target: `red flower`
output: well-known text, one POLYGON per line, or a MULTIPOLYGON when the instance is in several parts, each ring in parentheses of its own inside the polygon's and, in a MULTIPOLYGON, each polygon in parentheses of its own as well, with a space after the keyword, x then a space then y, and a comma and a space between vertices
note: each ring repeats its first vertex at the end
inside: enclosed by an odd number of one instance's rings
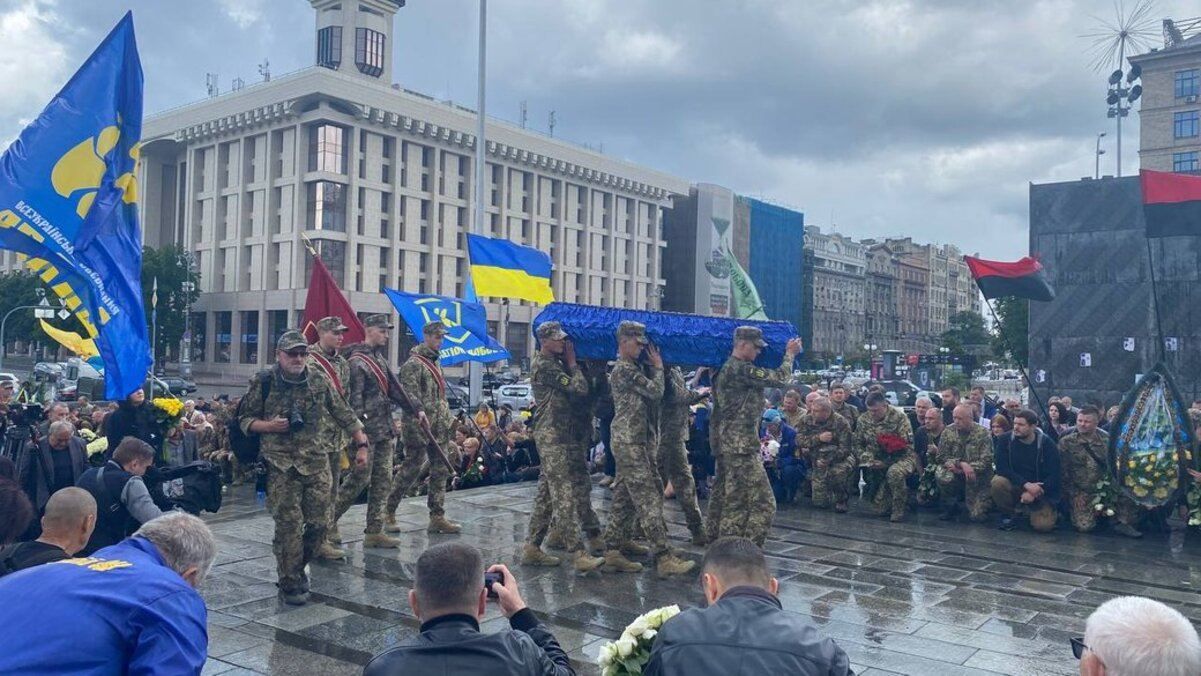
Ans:
POLYGON ((890 433, 885 433, 877 435, 877 442, 881 450, 887 454, 891 455, 901 453, 907 449, 909 445, 905 439, 898 435, 890 433))

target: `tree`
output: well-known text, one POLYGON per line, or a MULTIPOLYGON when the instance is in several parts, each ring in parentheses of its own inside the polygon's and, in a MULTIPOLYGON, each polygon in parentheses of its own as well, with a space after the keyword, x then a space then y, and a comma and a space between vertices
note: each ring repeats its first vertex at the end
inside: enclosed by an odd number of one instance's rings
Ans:
POLYGON ((147 326, 151 327, 153 285, 157 278, 157 352, 155 356, 156 364, 161 363, 163 355, 175 352, 183 336, 188 308, 199 296, 199 273, 192 268, 190 253, 176 244, 158 249, 146 247, 143 252, 142 271, 142 290, 147 326), (189 290, 185 290, 185 284, 190 284, 189 290))
POLYGON ((951 315, 948 320, 948 329, 941 335, 941 344, 953 353, 964 353, 969 348, 977 346, 988 346, 992 341, 992 337, 985 327, 983 317, 977 312, 969 310, 964 310, 951 315))
POLYGON ((997 333, 993 340, 994 354, 1001 360, 1011 359, 1024 366, 1028 361, 1028 318, 1029 300, 1020 298, 1004 297, 994 300, 994 306, 998 321, 997 333))
MULTIPOLYGON (((40 304, 41 297, 38 293, 40 289, 53 308, 58 309, 60 305, 54 293, 35 274, 25 271, 0 273, 0 320, 16 307, 40 304)), ((4 339, 7 344, 18 338, 26 342, 38 342, 57 347, 57 343, 46 335, 31 309, 13 312, 4 325, 5 332, 4 339)), ((65 320, 55 319, 49 321, 54 327, 87 336, 83 326, 73 314, 65 320)))

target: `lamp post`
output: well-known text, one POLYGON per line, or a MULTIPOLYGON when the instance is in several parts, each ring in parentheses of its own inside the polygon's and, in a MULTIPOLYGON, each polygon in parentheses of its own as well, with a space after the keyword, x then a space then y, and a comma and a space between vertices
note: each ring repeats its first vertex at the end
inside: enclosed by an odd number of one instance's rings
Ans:
POLYGON ((1106 152, 1100 147, 1101 139, 1107 135, 1104 131, 1097 135, 1096 141, 1095 160, 1095 179, 1100 179, 1099 166, 1101 156, 1106 152))
MULTIPOLYGON (((3 358, 6 351, 5 335, 6 325, 7 321, 12 314, 20 310, 33 309, 39 311, 50 310, 50 316, 53 316, 53 309, 44 296, 44 291, 41 289, 36 289, 41 297, 39 304, 33 305, 24 305, 15 307, 8 311, 0 322, 0 369, 3 369, 3 358)), ((59 299, 60 308, 64 305, 59 299)))
POLYGON ((191 294, 196 286, 190 281, 194 267, 194 257, 191 251, 185 251, 184 255, 187 263, 187 275, 186 280, 182 285, 182 289, 185 296, 185 327, 181 343, 180 372, 183 379, 191 379, 192 373, 192 368, 190 356, 191 348, 190 314, 191 294))

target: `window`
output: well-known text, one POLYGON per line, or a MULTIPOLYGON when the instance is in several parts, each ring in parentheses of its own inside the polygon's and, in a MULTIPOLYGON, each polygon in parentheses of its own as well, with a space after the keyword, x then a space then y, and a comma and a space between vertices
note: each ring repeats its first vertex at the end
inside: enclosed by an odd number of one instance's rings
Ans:
POLYGON ((215 316, 216 349, 214 357, 214 361, 218 363, 229 363, 231 359, 232 321, 232 313, 228 311, 214 312, 215 316))
POLYGON ((386 36, 381 32, 366 28, 356 28, 355 62, 360 72, 373 77, 379 77, 383 72, 386 36))
POLYGON ((319 30, 317 38, 317 65, 328 68, 337 69, 341 61, 342 26, 329 26, 319 30))
POLYGON ((1191 111, 1179 112, 1174 114, 1174 136, 1176 139, 1197 137, 1199 129, 1199 111, 1195 110, 1191 111))
POLYGON ((339 126, 328 124, 320 124, 310 128, 309 163, 309 171, 321 171, 342 174, 346 173, 347 156, 345 140, 346 130, 339 126))
POLYGON ((1191 152, 1177 153, 1173 153, 1173 171, 1178 173, 1189 172, 1197 172, 1199 168, 1198 164, 1199 160, 1199 153, 1195 151, 1191 152))
POLYGON ((241 316, 241 358, 240 363, 247 364, 255 364, 258 360, 259 328, 258 311, 242 311, 241 316))
POLYGON ((193 312, 190 316, 189 330, 191 334, 190 349, 191 347, 191 360, 195 362, 204 362, 206 358, 207 338, 207 315, 203 312, 193 312))
POLYGON ((272 350, 281 335, 290 328, 288 324, 288 310, 267 310, 268 320, 268 327, 270 339, 268 344, 272 350))
MULTIPOLYGON (((344 283, 346 256, 346 242, 319 239, 312 241, 321 259, 335 280, 340 286, 344 283)), ((306 255, 304 279, 310 279, 312 268, 312 256, 306 255)))
POLYGON ((308 229, 327 230, 342 232, 346 231, 346 205, 345 186, 336 183, 325 181, 319 181, 308 184, 308 196, 307 225, 308 229))
POLYGON ((1174 72, 1174 82, 1175 98, 1182 98, 1201 94, 1201 88, 1199 88, 1199 73, 1201 73, 1198 69, 1188 69, 1174 72))

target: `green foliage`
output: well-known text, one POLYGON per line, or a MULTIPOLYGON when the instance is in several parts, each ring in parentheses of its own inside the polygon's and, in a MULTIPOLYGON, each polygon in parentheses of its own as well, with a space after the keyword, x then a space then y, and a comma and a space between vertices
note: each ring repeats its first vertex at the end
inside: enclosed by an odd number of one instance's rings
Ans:
POLYGON ((157 328, 158 333, 156 363, 161 362, 164 355, 176 351, 181 341, 186 323, 187 307, 199 297, 199 273, 190 268, 188 252, 181 247, 173 245, 159 249, 145 248, 143 254, 142 277, 142 288, 147 326, 151 326, 152 306, 151 298, 154 279, 158 281, 157 328), (185 283, 191 283, 191 291, 184 291, 185 283))
POLYGON ((993 337, 985 327, 983 318, 977 311, 965 310, 951 315, 948 319, 948 329, 941 335, 941 345, 950 349, 952 353, 965 353, 968 347, 991 345, 993 337))
POLYGON ((949 371, 938 381, 941 388, 955 387, 961 390, 968 390, 971 386, 970 375, 955 371, 949 371))
MULTIPOLYGON (((59 304, 54 293, 33 273, 23 271, 17 272, 0 273, 0 319, 15 308, 21 306, 35 305, 39 303, 38 289, 43 290, 52 307, 58 310, 59 304)), ((27 342, 40 342, 54 348, 58 343, 46 336, 38 321, 34 316, 34 311, 30 309, 14 312, 5 324, 5 342, 10 343, 17 339, 27 342)), ((54 327, 84 335, 86 334, 82 325, 73 314, 66 320, 54 319, 49 321, 54 327)))
POLYGON ((998 359, 1024 364, 1028 363, 1028 313, 1029 301, 1025 299, 1006 297, 993 300, 995 310, 999 324, 997 328, 997 334, 993 339, 992 344, 994 353, 998 359))

